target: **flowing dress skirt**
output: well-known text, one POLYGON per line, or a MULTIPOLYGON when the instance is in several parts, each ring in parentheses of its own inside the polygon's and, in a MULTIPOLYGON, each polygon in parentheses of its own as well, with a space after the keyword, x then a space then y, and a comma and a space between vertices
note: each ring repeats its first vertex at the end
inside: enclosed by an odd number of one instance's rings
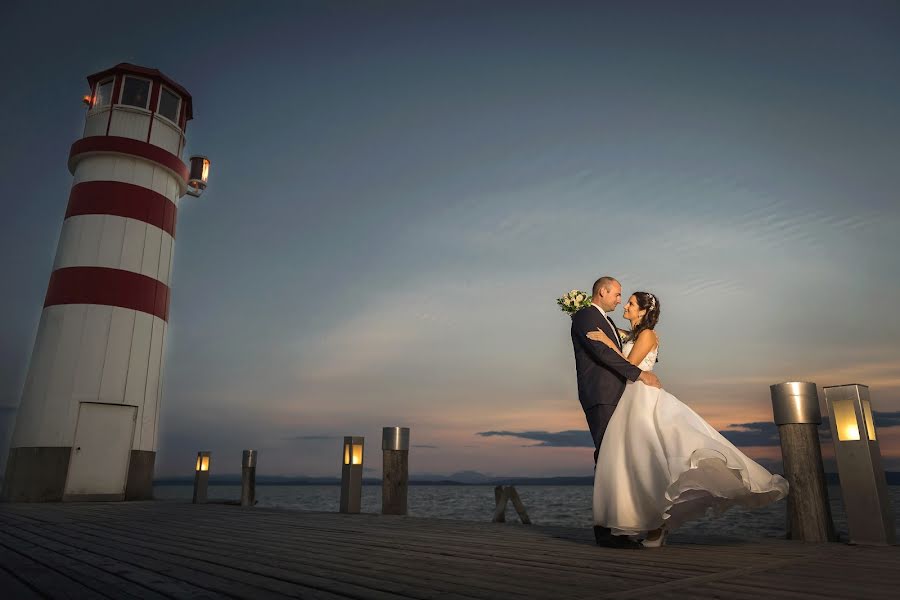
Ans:
POLYGON ((614 534, 639 536, 664 524, 671 531, 686 521, 702 517, 710 511, 721 512, 732 506, 760 507, 786 497, 789 485, 783 477, 774 475, 745 455, 691 409, 668 392, 637 382, 628 384, 611 419, 601 444, 595 476, 593 495, 594 524, 612 528, 614 534))

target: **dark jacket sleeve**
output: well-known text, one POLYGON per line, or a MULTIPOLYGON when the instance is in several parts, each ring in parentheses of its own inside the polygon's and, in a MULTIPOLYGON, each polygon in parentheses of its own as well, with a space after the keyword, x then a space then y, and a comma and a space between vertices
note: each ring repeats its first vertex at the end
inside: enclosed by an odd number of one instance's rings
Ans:
POLYGON ((582 348, 598 362, 610 368, 634 383, 640 377, 642 370, 629 362, 603 343, 592 340, 587 337, 587 333, 594 330, 589 318, 577 314, 572 323, 573 336, 581 344, 582 348))

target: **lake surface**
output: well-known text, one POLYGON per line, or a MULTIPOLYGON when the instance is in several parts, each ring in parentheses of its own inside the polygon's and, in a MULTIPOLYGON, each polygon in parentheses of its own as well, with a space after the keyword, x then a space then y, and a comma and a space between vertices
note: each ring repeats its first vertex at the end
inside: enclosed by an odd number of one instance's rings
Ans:
MULTIPOLYGON (((490 522, 494 507, 494 487, 489 485, 443 486, 414 485, 409 487, 408 503, 410 516, 469 520, 490 522)), ((534 524, 576 527, 591 527, 591 486, 553 486, 524 485, 516 487, 534 524)), ((765 508, 756 510, 733 509, 723 514, 688 523, 677 531, 681 533, 699 536, 722 536, 744 538, 781 537, 785 535, 786 508, 783 500, 765 508)), ((336 485, 314 485, 286 486, 258 485, 257 490, 258 506, 315 511, 338 512, 340 487, 336 485)), ((845 539, 847 533, 846 518, 840 498, 840 486, 829 486, 831 508, 837 530, 845 539)), ((153 488, 156 499, 191 500, 192 485, 164 485, 153 488)), ((362 512, 379 513, 381 506, 381 486, 367 485, 362 488, 362 512)), ((240 496, 240 486, 209 486, 209 500, 237 500, 240 496)), ((900 485, 888 488, 895 515, 900 514, 900 485)), ((507 521, 517 521, 517 516, 510 503, 507 512, 507 521)))

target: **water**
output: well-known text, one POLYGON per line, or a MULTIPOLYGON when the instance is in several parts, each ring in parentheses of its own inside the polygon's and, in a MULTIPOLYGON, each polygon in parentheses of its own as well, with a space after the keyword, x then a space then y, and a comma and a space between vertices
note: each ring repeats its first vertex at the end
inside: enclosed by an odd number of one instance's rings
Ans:
MULTIPOLYGON (((409 516, 490 522, 494 507, 494 487, 489 485, 445 486, 409 486, 409 516)), ((516 486, 533 524, 586 528, 591 526, 591 486, 529 486, 516 486)), ((685 524, 678 533, 700 536, 723 536, 740 538, 781 537, 785 535, 785 500, 760 509, 750 510, 735 508, 722 515, 709 517, 685 524)), ((336 485, 308 486, 282 486, 258 485, 257 490, 258 506, 314 511, 338 512, 340 487, 336 485)), ((840 486, 829 486, 829 495, 836 528, 845 539, 847 534, 846 518, 840 498, 840 486)), ((153 488, 156 499, 191 500, 192 485, 166 485, 153 488)), ((362 512, 379 513, 381 506, 381 486, 366 485, 362 489, 362 512)), ((208 495, 211 500, 236 500, 240 498, 240 486, 210 486, 208 495)), ((900 514, 900 486, 887 488, 895 514, 900 514)), ((517 516, 510 503, 507 510, 507 522, 517 521, 517 516)))

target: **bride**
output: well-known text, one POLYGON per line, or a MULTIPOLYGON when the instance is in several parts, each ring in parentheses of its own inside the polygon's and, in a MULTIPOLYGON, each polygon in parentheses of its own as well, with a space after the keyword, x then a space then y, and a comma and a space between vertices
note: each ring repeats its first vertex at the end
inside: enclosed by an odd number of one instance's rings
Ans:
MULTIPOLYGON (((789 485, 783 477, 772 474, 744 454, 686 405, 664 390, 638 383, 628 383, 608 426, 599 451, 593 493, 593 517, 595 525, 611 528, 613 534, 642 537, 644 547, 663 546, 667 534, 686 521, 703 516, 710 508, 719 513, 732 506, 760 507, 786 497, 789 485)), ((624 316, 632 325, 631 332, 620 332, 626 338, 621 355, 643 370, 652 370, 657 359, 659 340, 654 330, 659 318, 660 308, 658 298, 647 292, 635 292, 624 307, 624 316)), ((618 353, 618 346, 602 331, 590 331, 587 337, 605 344, 618 353)))

